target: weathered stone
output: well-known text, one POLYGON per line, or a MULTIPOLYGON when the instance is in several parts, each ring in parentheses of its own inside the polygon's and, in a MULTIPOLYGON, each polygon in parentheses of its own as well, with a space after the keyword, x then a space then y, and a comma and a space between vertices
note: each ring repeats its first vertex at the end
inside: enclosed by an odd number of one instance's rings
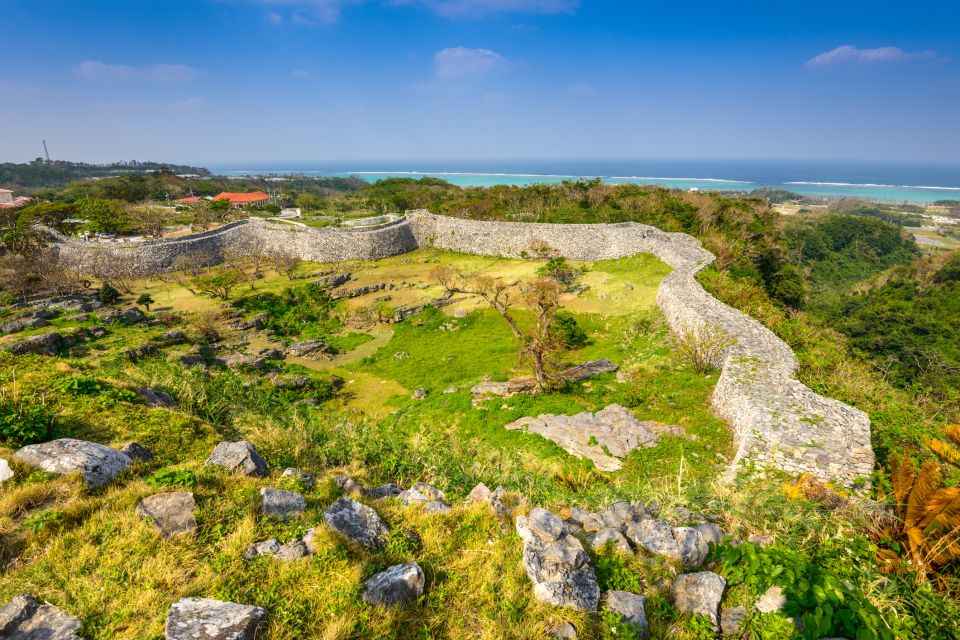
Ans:
POLYGON ((135 513, 141 517, 149 518, 162 537, 167 538, 177 535, 195 533, 197 527, 195 516, 196 504, 192 492, 171 492, 153 495, 145 498, 137 505, 135 513))
POLYGON ((0 608, 0 638, 7 640, 82 640, 77 633, 81 625, 80 620, 47 603, 41 603, 31 594, 21 594, 16 596, 8 603, 0 608))
POLYGON ((718 525, 714 523, 702 523, 704 524, 699 524, 694 527, 701 535, 705 543, 720 543, 724 537, 724 533, 718 525))
POLYGON ((22 341, 0 347, 1 348, 17 355, 28 354, 33 354, 53 356, 58 354, 64 346, 63 341, 63 337, 56 332, 27 337, 22 341))
POLYGON ((698 566, 706 557, 709 550, 701 535, 697 530, 686 527, 672 527, 664 521, 650 518, 629 524, 626 531, 626 536, 638 547, 652 554, 665 556, 670 559, 681 563, 687 567, 698 566))
POLYGON ((14 333, 33 328, 40 328, 50 325, 44 318, 20 318, 0 324, 0 335, 14 333))
POLYGON ((100 444, 67 438, 26 446, 15 453, 14 457, 22 462, 45 471, 62 475, 74 472, 81 472, 86 482, 94 487, 102 487, 127 468, 133 462, 125 454, 100 444))
POLYGON ((120 452, 126 455, 134 462, 145 462, 154 459, 154 455, 150 450, 134 441, 128 443, 121 448, 120 452))
POLYGON ((134 362, 136 362, 144 358, 154 355, 158 353, 158 349, 156 345, 149 344, 145 344, 125 351, 122 353, 129 359, 134 362))
POLYGON ((474 487, 467 496, 466 499, 469 502, 489 502, 492 492, 485 484, 481 482, 474 487))
POLYGON ((622 553, 631 554, 632 550, 627 540, 618 530, 611 528, 605 528, 594 534, 590 541, 590 546, 594 549, 601 549, 610 544, 616 549, 622 553))
POLYGON ((556 623, 550 626, 547 631, 549 637, 554 640, 575 640, 578 636, 576 629, 571 623, 565 621, 560 623, 556 623))
POLYGON ((644 605, 644 598, 636 594, 624 591, 608 591, 604 599, 604 604, 607 609, 620 615, 623 622, 632 625, 641 638, 647 637, 648 625, 644 605))
POLYGON ((274 538, 254 543, 248 546, 243 555, 244 559, 251 560, 263 555, 274 555, 281 549, 281 544, 274 538))
POLYGON ((586 611, 595 611, 599 598, 599 590, 593 568, 589 563, 589 558, 578 539, 568 533, 562 521, 554 514, 538 508, 531 511, 530 517, 519 516, 516 521, 517 531, 523 541, 523 563, 528 576, 534 584, 534 595, 538 600, 551 604, 586 611))
POLYGON ((220 601, 211 599, 190 597, 179 600, 172 605, 165 626, 165 640, 254 640, 259 625, 266 615, 266 611, 260 607, 220 601))
POLYGON ((600 374, 615 372, 620 367, 605 358, 586 362, 567 369, 561 373, 561 377, 574 382, 581 381, 600 374))
POLYGON ((719 624, 719 605, 727 583, 723 577, 711 572, 698 572, 700 573, 685 574, 678 576, 675 580, 671 592, 671 596, 675 606, 683 613, 697 613, 708 617, 716 629, 719 624))
POLYGON ((741 622, 747 615, 746 609, 742 607, 735 607, 722 610, 720 618, 720 626, 721 634, 725 637, 738 637, 740 633, 741 622))
POLYGON ((758 599, 755 605, 756 610, 762 613, 771 613, 781 611, 787 602, 786 598, 781 587, 775 585, 768 588, 766 592, 758 599))
POLYGON ((281 474, 280 478, 298 482, 307 489, 312 489, 315 484, 315 479, 313 475, 295 468, 286 468, 281 474))
POLYGON ((342 474, 334 475, 334 481, 340 489, 345 495, 360 496, 366 495, 366 491, 359 481, 354 478, 342 474))
POLYGON ((368 603, 374 605, 393 606, 416 600, 424 593, 425 577, 423 571, 415 561, 410 563, 392 566, 386 570, 371 577, 364 584, 363 599, 368 603))
POLYGON ((285 544, 281 545, 274 555, 277 560, 284 561, 291 561, 301 559, 307 557, 310 553, 306 543, 300 540, 293 540, 285 544))
POLYGON ((4 482, 14 477, 14 473, 10 467, 9 463, 6 459, 0 458, 0 483, 4 482))
POLYGON ((169 345, 180 344, 187 342, 187 337, 181 330, 173 330, 162 334, 161 339, 169 345))
POLYGON ((318 354, 335 354, 337 350, 321 340, 309 340, 301 342, 293 343, 286 349, 288 354, 298 357, 312 357, 318 354))
POLYGON ((225 441, 218 444, 205 463, 222 467, 233 473, 251 476, 263 477, 269 475, 269 471, 265 461, 261 458, 252 444, 246 441, 227 442, 225 441))
POLYGON ((766 546, 771 544, 775 541, 775 537, 770 534, 750 534, 747 539, 748 542, 759 546, 766 546))
POLYGON ((340 498, 324 512, 324 519, 331 529, 353 541, 366 547, 373 548, 385 546, 389 529, 374 510, 350 498, 340 498))
POLYGON ((147 387, 138 390, 137 394, 146 405, 152 407, 158 407, 171 408, 176 407, 176 402, 173 397, 165 392, 147 387))
POLYGON ((442 513, 449 512, 451 509, 450 505, 442 501, 438 500, 432 500, 424 505, 424 511, 430 513, 442 513))
POLYGON ((563 415, 543 414, 535 418, 525 417, 506 425, 507 429, 535 433, 556 443, 571 455, 592 460, 598 469, 605 471, 615 471, 622 467, 621 459, 635 448, 656 446, 659 437, 649 428, 654 424, 637 420, 630 411, 619 405, 613 404, 594 414, 584 412, 573 415, 563 415))
POLYGON ((306 500, 302 495, 296 492, 272 488, 260 488, 261 504, 260 510, 262 515, 287 520, 300 515, 306 509, 306 500))
POLYGON ((413 391, 412 398, 415 399, 423 399, 427 397, 427 391, 422 388, 418 388, 413 391))
POLYGON ((372 489, 366 490, 366 495, 372 499, 378 499, 396 497, 402 492, 402 489, 394 483, 386 483, 378 487, 372 489))
POLYGON ((598 532, 605 527, 605 524, 598 519, 595 515, 580 508, 575 507, 571 509, 571 514, 569 520, 587 532, 598 532))

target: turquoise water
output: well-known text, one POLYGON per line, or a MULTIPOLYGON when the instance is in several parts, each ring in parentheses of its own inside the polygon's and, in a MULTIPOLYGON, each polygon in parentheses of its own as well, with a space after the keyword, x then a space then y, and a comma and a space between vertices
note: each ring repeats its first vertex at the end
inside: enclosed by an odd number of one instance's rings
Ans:
POLYGON ((689 190, 749 191, 759 188, 778 188, 809 196, 858 198, 885 202, 923 204, 945 199, 960 200, 960 166, 944 165, 908 165, 828 162, 814 163, 747 161, 576 161, 512 162, 502 161, 483 164, 460 162, 434 163, 431 168, 396 170, 381 163, 357 164, 353 166, 317 165, 287 166, 264 166, 252 168, 222 168, 215 171, 228 175, 261 175, 356 176, 371 182, 392 177, 436 177, 462 187, 486 187, 505 184, 523 186, 536 183, 556 183, 566 180, 598 177, 610 184, 631 183, 689 190))

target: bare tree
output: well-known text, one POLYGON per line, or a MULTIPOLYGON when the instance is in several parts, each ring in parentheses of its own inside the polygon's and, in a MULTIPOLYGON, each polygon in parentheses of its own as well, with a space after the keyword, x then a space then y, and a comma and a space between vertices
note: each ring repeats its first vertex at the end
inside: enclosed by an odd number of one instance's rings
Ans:
POLYGON ((175 283, 185 288, 192 294, 196 295, 196 291, 193 287, 193 281, 200 277, 208 267, 216 261, 215 255, 208 251, 197 251, 179 255, 172 263, 170 270, 156 275, 162 282, 175 283))
POLYGON ((144 232, 154 237, 158 237, 162 236, 163 232, 172 220, 172 214, 168 208, 152 203, 144 203, 130 207, 129 213, 136 226, 144 232))
POLYGON ((721 366, 728 349, 736 342, 718 325, 702 323, 695 323, 689 326, 685 327, 673 334, 673 343, 679 353, 692 367, 697 373, 704 373, 721 366))
POLYGON ((550 366, 549 358, 551 354, 562 348, 562 342, 551 329, 560 306, 559 299, 562 287, 556 280, 544 278, 519 285, 520 298, 534 314, 535 322, 530 331, 525 332, 518 323, 512 311, 514 302, 510 295, 509 286, 504 282, 486 275, 467 277, 450 267, 437 267, 432 273, 433 279, 451 293, 459 293, 479 296, 503 317, 520 346, 520 356, 528 359, 533 368, 538 387, 542 390, 548 388, 555 378, 550 366))
POLYGON ((302 264, 302 259, 290 249, 285 247, 271 249, 267 253, 267 258, 271 265, 279 272, 292 279, 296 271, 302 264))

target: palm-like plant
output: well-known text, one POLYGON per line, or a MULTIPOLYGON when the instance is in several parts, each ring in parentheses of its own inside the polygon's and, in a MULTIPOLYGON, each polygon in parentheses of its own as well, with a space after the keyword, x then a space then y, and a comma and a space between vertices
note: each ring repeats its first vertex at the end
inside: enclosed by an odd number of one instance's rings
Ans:
MULTIPOLYGON (((960 558, 960 487, 943 486, 942 466, 934 460, 925 461, 918 470, 914 460, 904 457, 891 460, 891 481, 896 502, 897 522, 885 533, 902 544, 908 558, 918 570, 918 575, 924 578, 937 568, 960 558)), ((934 439, 927 441, 927 445, 943 462, 960 469, 960 425, 953 425, 945 430, 946 440, 934 439)), ((891 551, 883 551, 880 558, 889 561, 897 557, 891 551)))

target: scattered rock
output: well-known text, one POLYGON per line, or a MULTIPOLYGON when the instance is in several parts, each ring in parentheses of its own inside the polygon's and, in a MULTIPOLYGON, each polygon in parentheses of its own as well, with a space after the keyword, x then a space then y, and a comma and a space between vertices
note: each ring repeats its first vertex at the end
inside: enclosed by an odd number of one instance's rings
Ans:
POLYGON ((438 489, 422 482, 417 482, 409 489, 401 492, 396 496, 408 505, 417 504, 424 504, 424 511, 437 513, 449 511, 450 507, 446 500, 445 494, 438 489))
POLYGON ((602 549, 609 543, 620 552, 628 554, 633 552, 627 540, 618 530, 610 528, 605 528, 594 534, 590 541, 590 546, 594 549, 602 549))
POLYGON ((311 555, 306 543, 302 540, 296 539, 282 545, 275 539, 268 539, 248 546, 243 555, 244 559, 251 560, 261 556, 272 556, 276 559, 282 561, 289 561, 301 559, 311 555))
POLYGON ((410 563, 392 566, 386 570, 371 577, 364 584, 363 599, 368 603, 374 605, 393 606, 416 600, 423 594, 425 581, 424 573, 416 561, 410 563))
POLYGON ((137 307, 132 307, 123 311, 116 315, 108 317, 105 321, 105 323, 110 324, 117 322, 122 322, 125 324, 134 324, 142 322, 146 320, 145 314, 137 307))
POLYGON ((14 473, 10 467, 9 463, 6 459, 0 458, 0 483, 4 482, 14 477, 14 473))
POLYGON ((704 524, 699 524, 694 527, 701 535, 701 536, 706 543, 720 543, 724 537, 724 533, 716 523, 702 523, 704 524))
POLYGON ((725 637, 738 637, 740 633, 741 622, 747 615, 746 609, 741 607, 722 609, 720 620, 720 626, 721 634, 725 637))
POLYGON ((123 446, 119 451, 135 462, 145 462, 154 459, 154 455, 150 450, 136 442, 133 441, 123 446))
POLYGON ((507 429, 535 433, 556 443, 573 456, 591 459, 599 470, 614 471, 622 467, 621 459, 635 448, 656 446, 659 438, 656 432, 655 423, 638 421, 628 409, 613 403, 595 414, 584 412, 572 415, 543 414, 535 418, 525 417, 506 425, 507 429))
POLYGON ((709 550, 701 535, 697 530, 686 527, 671 527, 667 522, 650 518, 628 525, 626 535, 636 546, 656 555, 662 555, 680 563, 687 567, 698 566, 707 556, 709 550))
POLYGON ((723 577, 711 572, 698 572, 700 573, 685 574, 678 576, 674 582, 671 593, 674 604, 682 613, 697 613, 707 616, 715 627, 718 628, 719 622, 719 605, 727 583, 723 577))
POLYGON ((45 471, 62 475, 78 471, 82 473, 86 482, 93 487, 102 487, 127 468, 132 462, 128 456, 118 451, 100 444, 68 438, 43 443, 26 446, 15 453, 14 457, 22 462, 45 471))
POLYGON ((163 538, 168 538, 177 535, 195 533, 197 526, 195 516, 196 504, 192 492, 170 492, 150 496, 140 501, 136 508, 136 515, 151 519, 155 528, 163 538))
POLYGON ((172 605, 165 626, 165 640, 254 640, 259 625, 266 615, 266 611, 260 607, 220 601, 211 599, 190 597, 179 600, 172 605))
POLYGON ((103 337, 107 335, 108 331, 103 327, 97 326, 89 328, 89 332, 93 338, 97 338, 98 339, 103 337))
POLYGON ((538 600, 551 604, 586 611, 595 611, 599 600, 599 589, 593 568, 589 563, 589 557, 578 539, 569 534, 562 520, 552 513, 541 508, 534 508, 528 517, 519 516, 516 521, 516 529, 524 543, 523 562, 527 574, 534 584, 534 595, 538 600))
POLYGON ((147 406, 152 407, 175 408, 177 404, 173 397, 162 391, 146 387, 138 390, 137 394, 147 406))
POLYGON ((444 389, 442 393, 447 394, 453 394, 459 392, 459 387, 449 387, 444 389))
POLYGON ((605 527, 604 523, 591 513, 579 508, 575 507, 571 509, 569 520, 585 531, 588 532, 598 532, 605 527))
POLYGON ((340 274, 334 274, 320 279, 316 281, 316 285, 322 287, 336 287, 346 283, 351 279, 351 273, 344 273, 340 274))
POLYGON ((264 477, 270 474, 265 461, 261 458, 252 444, 246 441, 227 442, 225 441, 218 444, 211 455, 204 464, 213 464, 224 468, 233 473, 238 473, 243 475, 264 477))
POLYGON ((253 371, 257 371, 266 368, 267 364, 267 359, 263 357, 241 352, 237 352, 229 355, 224 358, 227 367, 236 371, 242 371, 246 370, 253 371))
POLYGON ((21 594, 12 598, 10 602, 0 608, 0 637, 9 640, 82 640, 77 633, 81 625, 80 620, 67 614, 58 608, 46 603, 41 604, 32 594, 21 594))
POLYGON ((332 355, 337 353, 336 349, 321 340, 308 340, 303 342, 292 343, 286 350, 288 354, 298 357, 304 357, 313 356, 317 354, 323 354, 332 355))
POLYGON ((285 521, 302 514, 306 507, 306 502, 303 496, 296 492, 272 488, 261 488, 260 492, 261 498, 261 515, 275 517, 285 521))
POLYGON ((574 640, 578 637, 576 629, 571 623, 565 621, 560 623, 556 623, 550 626, 547 631, 549 637, 554 640, 574 640))
POLYGON ((144 358, 157 354, 158 350, 157 346, 150 344, 146 344, 124 351, 123 354, 134 363, 144 358))
POLYGON ((586 362, 567 369, 560 374, 561 377, 574 382, 581 381, 597 375, 614 372, 619 369, 619 365, 614 364, 609 359, 604 358, 598 360, 586 362))
POLYGON ((471 393, 474 397, 474 401, 476 402, 490 396, 494 396, 504 398, 508 398, 521 393, 534 393, 538 389, 535 378, 519 378, 505 382, 485 381, 480 383, 471 388, 471 393))
POLYGON ((426 398, 427 394, 426 390, 422 388, 418 388, 413 392, 412 397, 414 399, 422 399, 426 398))
POLYGON ((50 325, 44 318, 21 318, 0 324, 0 335, 14 333, 33 328, 40 328, 50 325))
POLYGON ((274 555, 281 549, 281 544, 274 538, 254 543, 248 546, 243 555, 244 559, 248 560, 252 560, 260 556, 269 555, 274 555))
POLYGON ((381 547, 385 545, 389 529, 374 510, 350 498, 340 498, 324 512, 324 518, 326 522, 334 531, 363 546, 370 548, 381 547))
POLYGON ((771 613, 781 611, 787 602, 786 598, 781 587, 775 585, 770 587, 757 601, 755 607, 760 613, 771 613))
POLYGON ((367 492, 365 488, 354 478, 342 474, 334 475, 334 481, 340 489, 345 495, 361 497, 366 496, 367 492))
POLYGON ((19 342, 3 346, 2 349, 9 351, 15 355, 32 354, 52 356, 57 355, 64 346, 63 337, 58 333, 53 332, 29 337, 19 342))
POLYGON ((281 479, 287 479, 299 482, 303 486, 308 489, 312 489, 315 485, 315 479, 313 475, 295 468, 286 468, 281 475, 281 479))
POLYGON ((647 637, 648 624, 645 613, 643 597, 633 593, 624 591, 608 591, 603 602, 607 609, 620 615, 623 622, 633 626, 641 638, 647 637))
POLYGON ((188 341, 187 337, 181 330, 173 330, 162 334, 161 339, 169 345, 182 344, 188 341))
POLYGON ((467 496, 465 500, 472 502, 489 502, 492 494, 491 490, 482 482, 475 486, 467 496))
POLYGON ((748 536, 747 541, 753 544, 760 546, 766 546, 771 544, 775 541, 775 537, 770 534, 752 534, 748 536))

